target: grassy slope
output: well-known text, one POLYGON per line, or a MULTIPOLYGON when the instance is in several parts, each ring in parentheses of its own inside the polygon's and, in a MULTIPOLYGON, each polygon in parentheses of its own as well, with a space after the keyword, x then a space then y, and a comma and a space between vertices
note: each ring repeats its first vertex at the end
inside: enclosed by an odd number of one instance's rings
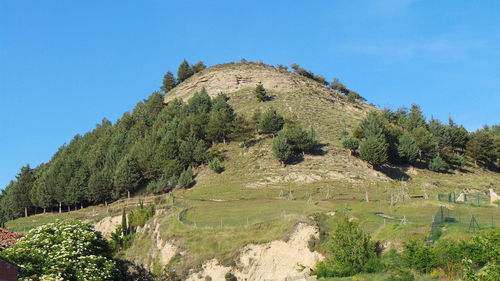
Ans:
MULTIPOLYGON (((360 220, 364 228, 372 234, 374 238, 387 241, 387 246, 398 247, 401 241, 412 235, 428 235, 432 216, 442 203, 434 200, 438 192, 458 191, 464 188, 472 188, 480 190, 500 182, 500 174, 471 168, 465 173, 442 174, 420 169, 412 168, 406 172, 412 178, 405 182, 394 180, 368 168, 364 162, 347 154, 340 144, 340 133, 343 129, 352 130, 372 107, 364 104, 355 105, 347 103, 344 98, 332 92, 328 94, 310 89, 295 90, 287 92, 271 92, 273 100, 263 103, 256 102, 251 89, 245 89, 229 94, 231 103, 240 115, 251 116, 256 109, 263 111, 272 106, 288 119, 298 121, 306 127, 314 126, 323 151, 315 155, 308 155, 296 163, 283 168, 272 157, 270 150, 272 138, 256 137, 255 144, 250 147, 243 147, 242 143, 232 142, 226 145, 219 144, 215 148, 224 152, 226 159, 223 164, 226 170, 219 175, 203 167, 197 171, 196 184, 192 189, 175 191, 178 200, 190 208, 182 213, 189 224, 181 223, 177 218, 182 209, 178 206, 172 207, 167 215, 156 216, 163 241, 173 241, 185 254, 174 259, 172 266, 181 269, 195 266, 210 258, 217 258, 228 264, 244 244, 285 238, 297 221, 311 221, 311 215, 316 215, 319 224, 325 232, 333 229, 337 216, 324 215, 331 211, 346 212, 360 220), (427 194, 430 200, 414 199, 389 206, 391 194, 396 194, 403 185, 411 195, 427 194), (409 223, 402 225, 396 221, 385 220, 374 212, 379 212, 401 218, 405 216, 409 223), (369 190, 370 202, 363 202, 365 189, 369 190), (286 196, 291 190, 295 200, 287 200, 286 196), (328 192, 332 199, 326 200, 328 192), (355 200, 337 200, 351 198, 355 200)), ((483 225, 489 224, 492 215, 498 216, 498 208, 462 206, 454 204, 449 207, 460 211, 464 223, 448 226, 444 231, 444 237, 459 238, 467 235, 468 218, 474 213, 483 225)), ((124 254, 127 258, 149 264, 154 264, 157 258, 152 230, 137 235, 132 246, 124 254)), ((69 219, 86 217, 81 213, 90 213, 86 210, 64 214, 41 215, 8 222, 7 227, 17 230, 23 230, 58 218, 69 219)), ((315 249, 323 252, 323 246, 320 241, 315 249)))

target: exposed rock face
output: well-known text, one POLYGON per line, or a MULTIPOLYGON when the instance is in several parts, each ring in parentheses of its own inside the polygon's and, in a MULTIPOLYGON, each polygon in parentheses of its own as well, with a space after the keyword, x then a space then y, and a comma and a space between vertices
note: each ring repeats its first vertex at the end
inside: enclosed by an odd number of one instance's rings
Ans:
POLYGON ((165 103, 177 98, 185 100, 189 99, 193 93, 199 91, 204 87, 210 96, 216 96, 219 92, 230 93, 244 89, 255 88, 258 83, 262 83, 267 91, 289 91, 304 88, 313 89, 319 91, 324 91, 331 92, 331 90, 327 89, 315 81, 305 78, 299 75, 282 70, 279 70, 271 66, 255 63, 229 63, 208 68, 194 75, 170 91, 165 97, 165 103))
POLYGON ((263 244, 250 244, 243 248, 238 259, 236 268, 225 267, 219 264, 217 260, 210 260, 203 265, 202 271, 191 275, 187 280, 198 281, 206 280, 205 277, 208 276, 214 281, 225 280, 224 275, 230 271, 240 280, 251 280, 255 281, 266 280, 283 280, 288 277, 293 277, 307 275, 317 262, 325 258, 318 253, 310 251, 308 244, 311 239, 319 237, 319 230, 317 227, 305 224, 299 224, 288 241, 274 241, 263 244))
POLYGON ((122 216, 120 215, 121 216, 107 217, 106 217, 94 224, 94 229, 97 231, 101 232, 103 236, 104 237, 108 239, 112 236, 111 235, 121 223, 122 221, 122 216))

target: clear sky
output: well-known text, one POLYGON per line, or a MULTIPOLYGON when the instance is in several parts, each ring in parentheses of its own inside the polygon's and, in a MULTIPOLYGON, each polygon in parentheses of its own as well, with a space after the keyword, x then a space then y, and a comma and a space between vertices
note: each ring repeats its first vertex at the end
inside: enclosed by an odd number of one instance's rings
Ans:
POLYGON ((29 164, 33 166, 48 161, 57 148, 77 134, 90 130, 104 117, 114 121, 160 86, 163 74, 168 70, 176 71, 178 64, 185 58, 192 62, 202 60, 208 65, 241 60, 261 60, 266 63, 288 65, 294 62, 329 79, 337 76, 349 87, 359 92, 371 102, 382 107, 420 103, 426 115, 445 120, 450 116, 470 130, 500 122, 500 1, 439 0, 344 0, 222 1, 98 0, 43 0, 0 0, 0 189, 13 179, 22 165, 29 164))

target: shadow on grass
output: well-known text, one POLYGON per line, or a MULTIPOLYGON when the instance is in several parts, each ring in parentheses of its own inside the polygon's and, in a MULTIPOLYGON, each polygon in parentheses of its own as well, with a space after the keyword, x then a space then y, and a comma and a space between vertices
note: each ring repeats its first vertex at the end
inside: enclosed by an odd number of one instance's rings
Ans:
POLYGON ((405 172, 409 169, 409 165, 408 167, 400 167, 384 165, 385 166, 374 167, 375 169, 376 170, 382 173, 392 179, 397 180, 406 181, 410 179, 411 177, 405 172))

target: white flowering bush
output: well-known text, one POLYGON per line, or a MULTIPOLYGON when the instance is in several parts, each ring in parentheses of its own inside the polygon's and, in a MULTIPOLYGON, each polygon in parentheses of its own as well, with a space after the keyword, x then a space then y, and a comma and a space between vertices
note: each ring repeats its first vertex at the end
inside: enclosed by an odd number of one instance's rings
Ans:
POLYGON ((89 281, 122 280, 122 276, 118 264, 112 257, 112 251, 107 243, 98 232, 95 232, 92 226, 82 222, 75 221, 71 222, 58 222, 45 225, 31 231, 15 245, 2 251, 0 255, 17 264, 24 270, 24 276, 20 280, 45 281, 74 280, 89 281))

